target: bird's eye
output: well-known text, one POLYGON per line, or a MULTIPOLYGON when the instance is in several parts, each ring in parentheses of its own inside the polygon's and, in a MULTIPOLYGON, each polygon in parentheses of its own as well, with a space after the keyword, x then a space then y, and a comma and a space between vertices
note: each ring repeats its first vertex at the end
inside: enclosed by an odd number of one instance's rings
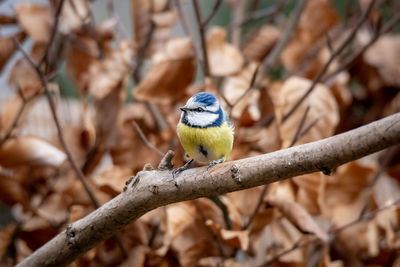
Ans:
POLYGON ((201 107, 199 107, 195 110, 198 112, 202 112, 205 110, 201 107))

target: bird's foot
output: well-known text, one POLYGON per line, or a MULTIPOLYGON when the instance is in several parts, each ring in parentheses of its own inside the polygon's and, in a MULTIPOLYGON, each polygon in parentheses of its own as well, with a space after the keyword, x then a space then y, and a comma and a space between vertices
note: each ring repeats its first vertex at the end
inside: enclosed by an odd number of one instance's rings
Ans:
POLYGON ((189 169, 189 168, 191 164, 194 160, 192 158, 191 160, 184 164, 184 166, 177 168, 172 170, 172 173, 173 179, 180 173, 185 170, 189 169))
POLYGON ((216 165, 221 163, 225 161, 225 159, 226 158, 222 157, 216 160, 211 161, 208 165, 207 170, 216 165))

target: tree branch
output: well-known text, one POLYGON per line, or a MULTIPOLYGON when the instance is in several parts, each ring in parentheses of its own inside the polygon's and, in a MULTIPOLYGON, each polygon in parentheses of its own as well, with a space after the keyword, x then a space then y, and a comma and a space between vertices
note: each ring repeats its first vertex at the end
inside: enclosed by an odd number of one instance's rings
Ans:
POLYGON ((245 189, 282 180, 307 173, 333 169, 345 163, 400 143, 400 113, 399 113, 347 132, 318 141, 254 157, 223 163, 208 170, 204 167, 190 169, 181 173, 174 181, 170 170, 152 170, 139 172, 127 186, 125 191, 92 213, 70 225, 62 232, 19 264, 19 266, 65 266, 100 242, 149 211, 161 206, 176 202, 188 200, 245 189))

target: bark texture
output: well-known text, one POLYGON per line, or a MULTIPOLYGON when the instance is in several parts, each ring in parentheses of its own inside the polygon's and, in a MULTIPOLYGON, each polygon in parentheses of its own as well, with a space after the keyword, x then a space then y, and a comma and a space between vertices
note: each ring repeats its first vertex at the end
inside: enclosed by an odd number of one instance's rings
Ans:
MULTIPOLYGON (((292 177, 312 172, 321 171, 327 174, 337 166, 400 143, 400 113, 391 116, 342 134, 318 141, 254 157, 224 163, 213 167, 208 170, 204 167, 192 169, 183 172, 173 180, 170 170, 154 170, 142 171, 132 178, 122 193, 84 218, 68 226, 66 230, 59 234, 23 261, 17 266, 65 266, 100 242, 106 239, 126 225, 151 210, 161 206, 176 202, 235 191, 283 180, 292 177)), ((163 162, 164 167, 169 164, 163 162)))

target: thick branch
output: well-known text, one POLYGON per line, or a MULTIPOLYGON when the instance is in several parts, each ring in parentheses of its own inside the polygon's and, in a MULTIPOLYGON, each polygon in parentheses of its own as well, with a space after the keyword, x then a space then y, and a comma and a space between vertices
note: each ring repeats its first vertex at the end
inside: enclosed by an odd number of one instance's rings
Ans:
POLYGON ((158 171, 154 170, 139 172, 130 182, 124 192, 87 216, 72 224, 46 244, 23 261, 19 266, 65 266, 82 254, 126 225, 151 210, 161 206, 176 202, 235 191, 283 180, 292 177, 318 171, 326 172, 348 162, 400 143, 400 114, 396 114, 348 132, 322 140, 254 157, 223 163, 212 168, 207 171, 207 167, 196 168, 182 172, 174 181, 169 170, 158 171))

